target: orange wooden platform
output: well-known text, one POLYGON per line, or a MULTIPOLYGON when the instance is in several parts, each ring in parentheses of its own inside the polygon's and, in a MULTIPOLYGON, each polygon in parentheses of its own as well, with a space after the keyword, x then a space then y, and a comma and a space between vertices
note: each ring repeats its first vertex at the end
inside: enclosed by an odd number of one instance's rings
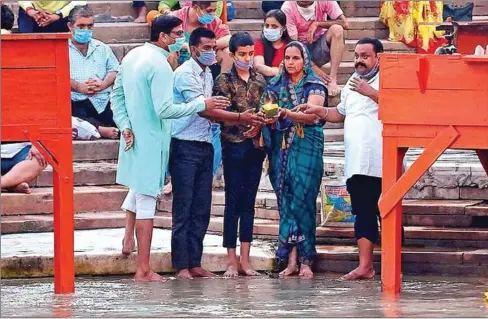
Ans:
POLYGON ((2 101, 1 118, 1 142, 19 142, 28 141, 39 150, 53 168, 54 224, 55 293, 74 293, 74 223, 72 141, 70 83, 70 75, 68 43, 69 34, 12 34, 1 36, 2 45, 1 74, 1 97, 2 101))
POLYGON ((451 55, 381 54, 380 79, 379 116, 384 125, 383 132, 383 193, 379 203, 382 220, 382 283, 384 292, 398 294, 401 288, 401 250, 402 198, 447 148, 476 150, 484 168, 488 174, 488 57, 451 55), (424 152, 402 176, 402 165, 404 156, 409 147, 425 148, 424 152))

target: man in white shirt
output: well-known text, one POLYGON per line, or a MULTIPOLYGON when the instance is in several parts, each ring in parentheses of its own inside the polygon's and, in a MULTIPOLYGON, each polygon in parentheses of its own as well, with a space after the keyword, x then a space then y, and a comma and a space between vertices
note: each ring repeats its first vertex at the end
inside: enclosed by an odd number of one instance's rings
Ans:
POLYGON ((1 190, 9 190, 22 193, 30 193, 31 191, 28 183, 40 175, 47 164, 44 158, 38 150, 29 143, 3 143, 1 146, 1 190))
POLYGON ((382 124, 378 118, 379 68, 379 53, 383 52, 383 44, 376 38, 364 38, 358 41, 355 50, 355 71, 341 92, 341 103, 335 108, 325 108, 321 106, 303 105, 298 107, 298 111, 314 114, 329 122, 345 122, 344 131, 345 153, 345 170, 347 181, 347 188, 351 197, 352 212, 356 217, 354 228, 359 250, 360 266, 342 278, 346 280, 353 280, 372 279, 375 275, 373 264, 373 247, 379 237, 378 220, 380 214, 378 206, 378 202, 381 195, 382 159, 382 124))

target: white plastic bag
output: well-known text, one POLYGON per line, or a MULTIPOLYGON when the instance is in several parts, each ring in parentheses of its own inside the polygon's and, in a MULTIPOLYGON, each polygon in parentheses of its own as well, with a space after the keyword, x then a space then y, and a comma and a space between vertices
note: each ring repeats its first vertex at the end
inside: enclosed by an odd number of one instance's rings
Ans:
POLYGON ((72 117, 72 119, 73 139, 78 140, 93 140, 98 139, 101 137, 99 132, 98 131, 93 125, 86 121, 80 119, 76 117, 72 117))

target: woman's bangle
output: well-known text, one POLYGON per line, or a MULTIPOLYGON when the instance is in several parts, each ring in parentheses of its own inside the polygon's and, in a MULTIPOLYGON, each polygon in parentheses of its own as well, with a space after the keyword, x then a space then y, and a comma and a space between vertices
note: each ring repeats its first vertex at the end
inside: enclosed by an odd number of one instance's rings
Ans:
POLYGON ((326 113, 324 117, 322 117, 322 120, 326 120, 329 113, 329 109, 328 108, 324 108, 326 109, 326 113))
POLYGON ((288 116, 288 111, 289 110, 285 109, 285 113, 284 114, 283 119, 286 119, 288 116))
POLYGON ((238 117, 237 122, 241 121, 240 120, 241 113, 238 113, 238 117))

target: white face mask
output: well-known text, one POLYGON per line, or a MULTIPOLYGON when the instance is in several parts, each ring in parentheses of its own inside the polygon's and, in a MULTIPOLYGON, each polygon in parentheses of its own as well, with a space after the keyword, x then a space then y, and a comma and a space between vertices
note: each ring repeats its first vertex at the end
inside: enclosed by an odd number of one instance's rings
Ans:
POLYGON ((306 8, 302 7, 300 7, 297 3, 297 8, 300 14, 306 21, 310 21, 311 19, 315 18, 316 2, 314 1, 312 5, 306 8))

